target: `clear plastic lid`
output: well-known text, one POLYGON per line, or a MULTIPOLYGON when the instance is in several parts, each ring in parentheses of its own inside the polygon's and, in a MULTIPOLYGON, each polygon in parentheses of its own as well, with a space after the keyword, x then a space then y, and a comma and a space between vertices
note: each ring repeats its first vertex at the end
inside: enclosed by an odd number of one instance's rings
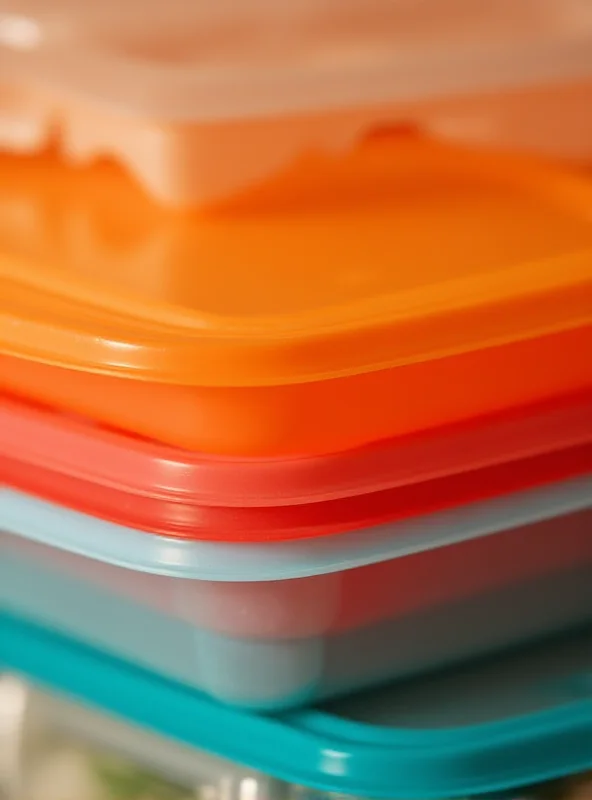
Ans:
MULTIPOLYGON (((241 712, 216 703, 195 692, 6 614, 0 616, 0 666, 17 672, 48 689, 97 709, 93 712, 57 699, 47 705, 53 741, 67 733, 80 744, 86 742, 120 752, 183 782, 189 769, 210 774, 228 768, 212 756, 225 758, 274 777, 311 789, 365 797, 387 798, 436 799, 498 792, 592 768, 592 633, 590 629, 463 668, 394 685, 302 711, 267 717, 241 712), (116 718, 101 717, 98 708, 116 718)), ((249 796, 255 796, 256 783, 251 780, 249 796)))
POLYGON ((0 5, 0 146, 12 151, 33 152, 58 142, 62 154, 73 163, 86 163, 107 156, 122 162, 152 195, 170 205, 207 206, 247 196, 314 152, 339 154, 350 151, 368 131, 385 124, 417 122, 437 136, 476 141, 574 158, 590 155, 589 138, 592 122, 586 103, 592 92, 592 25, 586 0, 438 0, 309 0, 233 2, 229 0, 149 0, 124 3, 68 0, 1 0, 0 5), (540 119, 554 118, 553 136, 548 136, 540 119), (496 96, 489 105, 482 98, 489 93, 496 96))
POLYGON ((592 24, 587 0, 496 0, 485 4, 479 0, 324 0, 292 0, 282 3, 264 0, 236 3, 231 0, 211 0, 197 4, 188 0, 130 0, 126 3, 68 0, 2 0, 0 7, 0 67, 3 80, 53 93, 56 101, 74 97, 133 116, 161 122, 197 122, 279 115, 337 107, 357 107, 424 95, 477 91, 504 83, 516 84, 590 75, 592 68, 592 24))

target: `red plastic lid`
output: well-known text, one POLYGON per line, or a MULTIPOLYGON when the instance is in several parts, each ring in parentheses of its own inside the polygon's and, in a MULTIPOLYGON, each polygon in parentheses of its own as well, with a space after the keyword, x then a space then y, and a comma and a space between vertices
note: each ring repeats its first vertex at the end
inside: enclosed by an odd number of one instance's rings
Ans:
POLYGON ((318 503, 292 506, 238 509, 191 504, 183 501, 163 504, 149 497, 126 495, 119 490, 95 484, 38 467, 32 467, 19 460, 0 456, 0 481, 18 490, 32 494, 54 503, 112 522, 153 533, 181 538, 220 541, 274 541, 309 538, 367 528, 440 511, 563 480, 592 471, 592 445, 583 445, 557 452, 380 492, 318 503))
POLYGON ((292 505, 326 501, 423 482, 592 442, 592 390, 586 391, 428 431, 384 441, 350 451, 306 458, 232 458, 197 454, 132 436, 4 394, 0 395, 0 453, 29 464, 128 494, 172 504, 178 502, 240 508, 292 505))
MULTIPOLYGON (((42 464, 40 442, 22 423, 28 413, 39 421, 38 434, 53 417, 51 412, 24 407, 20 431, 8 422, 7 408, 19 405, 7 400, 2 406, 0 418, 0 480, 18 489, 119 524, 169 536, 226 541, 267 541, 318 536, 381 524, 481 500, 570 477, 592 470, 592 427, 590 423, 591 404, 580 408, 579 438, 574 431, 559 444, 557 416, 541 414, 538 419, 539 435, 538 456, 532 443, 527 457, 520 457, 506 440, 506 453, 514 460, 499 464, 503 436, 498 443, 498 464, 478 465, 474 457, 455 473, 436 476, 416 474, 416 480, 407 472, 407 482, 380 491, 294 505, 243 508, 208 504, 196 493, 190 494, 189 474, 195 479, 200 470, 192 472, 190 464, 209 463, 174 451, 90 427, 87 436, 94 441, 129 442, 130 452, 155 451, 177 457, 169 463, 170 475, 181 480, 168 482, 168 494, 148 484, 141 490, 106 480, 106 469, 101 484, 90 475, 100 463, 88 452, 86 461, 80 460, 78 475, 74 469, 60 470, 58 465, 66 461, 66 435, 61 445, 58 438, 53 441, 52 457, 42 464), (25 452, 35 457, 26 459, 25 452), (7 447, 9 437, 13 446, 7 447)), ((56 417, 54 433, 63 427, 71 432, 85 426, 80 422, 56 417)), ((462 448, 447 438, 450 451, 456 450, 456 466, 462 463, 462 448)), ((245 473, 258 468, 258 462, 241 462, 245 473)), ((574 399, 572 420, 578 419, 577 404, 574 399)), ((304 463, 323 463, 326 459, 306 459, 304 463)), ((393 441, 390 445, 395 457, 399 449, 393 441)), ((274 462, 276 471, 281 474, 282 462, 274 462)), ((125 464, 119 463, 118 469, 123 476, 125 464)), ((533 441, 535 427, 531 428, 529 442, 533 441)), ((339 455, 331 458, 337 464, 339 455)), ((232 462, 236 471, 239 462, 232 462)))

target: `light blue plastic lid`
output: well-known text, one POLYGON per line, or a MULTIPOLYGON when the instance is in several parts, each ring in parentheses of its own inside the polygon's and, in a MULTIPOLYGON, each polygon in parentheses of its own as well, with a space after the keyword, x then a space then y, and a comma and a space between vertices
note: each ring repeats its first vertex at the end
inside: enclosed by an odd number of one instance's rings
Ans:
POLYGON ((587 475, 443 511, 362 530, 311 539, 266 543, 229 543, 178 539, 150 534, 110 523, 4 487, 0 488, 0 522, 4 531, 35 541, 107 563, 144 572, 174 577, 218 581, 258 581, 279 580, 325 574, 366 565, 484 536, 592 508, 592 474, 587 475))
POLYGON ((414 800, 492 794, 592 768, 592 628, 462 669, 399 684, 307 710, 271 717, 259 716, 220 705, 191 690, 7 614, 0 615, 0 668, 19 672, 40 685, 68 695, 168 737, 288 781, 315 789, 369 797, 414 800))

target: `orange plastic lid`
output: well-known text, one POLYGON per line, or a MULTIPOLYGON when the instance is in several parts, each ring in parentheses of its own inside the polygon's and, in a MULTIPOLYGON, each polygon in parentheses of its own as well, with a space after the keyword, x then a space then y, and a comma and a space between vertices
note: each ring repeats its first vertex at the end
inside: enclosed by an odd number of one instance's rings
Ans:
POLYGON ((592 320, 592 181, 547 164, 519 157, 463 150, 407 139, 364 146, 344 161, 310 157, 244 208, 225 209, 212 216, 187 215, 158 209, 109 165, 74 172, 50 157, 0 159, 0 352, 86 371, 179 385, 257 386, 288 384, 351 375, 433 359, 573 328, 592 320))

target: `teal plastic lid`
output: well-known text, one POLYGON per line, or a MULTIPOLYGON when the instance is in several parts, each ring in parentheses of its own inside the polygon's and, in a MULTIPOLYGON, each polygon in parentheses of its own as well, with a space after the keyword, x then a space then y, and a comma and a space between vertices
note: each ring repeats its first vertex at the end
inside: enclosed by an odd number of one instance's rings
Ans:
POLYGON ((4 613, 0 617, 0 669, 15 671, 48 688, 63 693, 182 742, 286 780, 316 789, 369 797, 411 800, 490 794, 583 771, 592 768, 592 629, 580 630, 560 640, 554 640, 469 667, 398 684, 307 710, 267 718, 218 704, 189 689, 4 613))

